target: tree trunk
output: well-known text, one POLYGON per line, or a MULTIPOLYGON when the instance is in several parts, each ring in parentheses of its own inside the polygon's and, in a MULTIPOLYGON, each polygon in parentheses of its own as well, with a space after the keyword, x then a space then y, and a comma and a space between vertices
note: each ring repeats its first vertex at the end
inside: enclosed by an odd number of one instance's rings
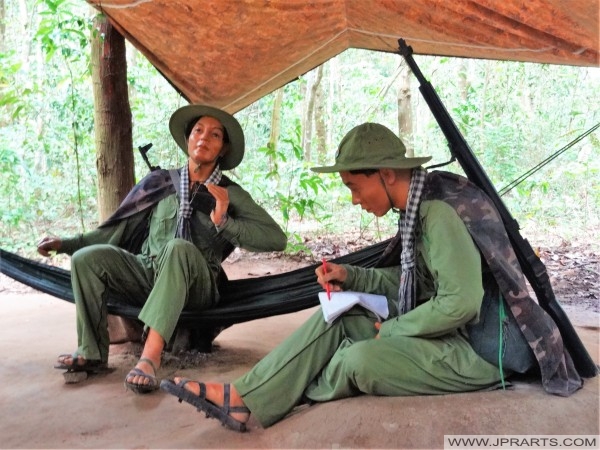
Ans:
POLYGON ((407 156, 414 156, 413 133, 413 113, 411 101, 411 74, 406 65, 404 68, 401 72, 399 78, 398 101, 398 120, 400 136, 407 150, 407 156))
MULTIPOLYGON (((340 81, 343 77, 340 73, 339 62, 338 58, 333 58, 326 62, 329 75, 329 80, 327 106, 327 111, 330 111, 331 117, 330 126, 328 127, 327 144, 327 148, 332 149, 337 148, 339 143, 336 135, 335 137, 335 127, 333 126, 334 120, 334 113, 335 109, 334 105, 341 92, 340 81)), ((331 149, 327 154, 324 163, 325 163, 332 158, 331 149)))
POLYGON ((461 100, 465 103, 467 102, 470 85, 468 78, 468 69, 467 60, 461 58, 460 63, 458 70, 458 83, 461 100))
POLYGON ((304 157, 305 161, 311 161, 311 147, 315 101, 316 93, 319 87, 322 77, 322 65, 311 72, 314 76, 314 80, 309 80, 309 87, 307 90, 306 106, 302 130, 303 130, 302 146, 304 150, 304 157))
POLYGON ((134 166, 132 134, 132 119, 128 96, 125 40, 103 15, 95 16, 92 40, 92 56, 91 61, 94 102, 95 141, 97 157, 99 218, 102 222, 115 210, 134 184, 134 166))
POLYGON ((323 75, 323 64, 318 69, 318 78, 319 82, 316 89, 315 94, 314 121, 315 125, 316 149, 318 156, 318 161, 325 161, 327 156, 327 136, 326 115, 327 107, 325 94, 322 81, 323 75))
MULTIPOLYGON (((115 210, 134 184, 134 166, 132 134, 132 119, 128 96, 126 50, 124 37, 108 22, 105 16, 99 14, 95 16, 91 42, 91 67, 94 98, 94 108, 95 140, 97 159, 99 220, 104 221, 115 210)), ((141 323, 120 317, 108 315, 108 326, 111 343, 116 343, 140 340, 142 331, 141 323)))
MULTIPOLYGON (((272 112, 271 127, 271 131, 267 147, 274 152, 276 151, 277 142, 279 138, 281 125, 281 107, 283 99, 283 88, 279 88, 276 92, 272 112)), ((273 171, 277 162, 277 157, 270 158, 269 164, 270 170, 273 171)))

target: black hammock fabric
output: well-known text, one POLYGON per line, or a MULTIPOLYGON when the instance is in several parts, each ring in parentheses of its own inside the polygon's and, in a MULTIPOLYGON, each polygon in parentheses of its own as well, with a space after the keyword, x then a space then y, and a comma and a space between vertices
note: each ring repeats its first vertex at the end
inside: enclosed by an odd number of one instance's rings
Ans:
MULTIPOLYGON (((206 325, 215 326, 227 326, 256 319, 295 312, 318 305, 317 293, 323 289, 316 283, 314 270, 319 264, 279 274, 246 279, 226 280, 220 285, 221 301, 217 307, 199 312, 184 311, 180 316, 179 325, 186 327, 193 327, 206 325)), ((53 296, 74 303, 69 271, 28 259, 7 251, 0 249, 0 272, 26 285, 53 296)), ((387 240, 332 260, 332 262, 350 264, 363 267, 374 267, 391 240, 387 240)), ((107 304, 109 314, 136 319, 141 308, 120 303, 117 298, 109 297, 107 304)))

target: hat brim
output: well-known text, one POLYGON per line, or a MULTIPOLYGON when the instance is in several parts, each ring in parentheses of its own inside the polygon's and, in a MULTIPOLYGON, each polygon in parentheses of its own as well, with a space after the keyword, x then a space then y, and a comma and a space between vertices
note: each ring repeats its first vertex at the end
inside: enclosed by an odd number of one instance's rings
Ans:
POLYGON ((178 146, 188 155, 188 152, 185 131, 191 121, 197 121, 200 117, 205 116, 213 117, 220 121, 226 130, 229 138, 229 150, 221 159, 219 163, 220 169, 225 170, 230 170, 238 166, 243 159, 245 148, 245 140, 243 131, 239 122, 231 114, 214 107, 203 105, 187 105, 175 111, 170 118, 169 127, 171 133, 178 146))
POLYGON ((419 167, 433 158, 431 157, 417 157, 413 158, 408 158, 383 164, 375 164, 369 165, 368 163, 362 162, 355 164, 345 163, 328 166, 312 167, 311 170, 318 173, 333 173, 337 172, 358 170, 379 169, 387 168, 390 169, 410 169, 419 167))

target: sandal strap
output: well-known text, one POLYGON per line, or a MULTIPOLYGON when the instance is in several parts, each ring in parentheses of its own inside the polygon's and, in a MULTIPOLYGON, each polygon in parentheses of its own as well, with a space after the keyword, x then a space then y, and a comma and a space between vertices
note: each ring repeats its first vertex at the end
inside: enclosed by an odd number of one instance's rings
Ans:
POLYGON ((199 392, 198 397, 203 398, 201 399, 206 399, 206 387, 205 383, 193 380, 186 378, 181 378, 177 386, 184 388, 186 387, 184 386, 190 382, 198 383, 199 387, 199 392))
MULTIPOLYGON (((138 376, 149 379, 150 380, 156 379, 156 377, 145 372, 138 368, 133 367, 129 372, 126 377, 126 379, 134 376, 138 376)), ((134 384, 136 383, 131 383, 134 384)))
POLYGON ((224 400, 222 408, 227 415, 230 415, 230 413, 250 413, 250 410, 245 406, 230 406, 230 384, 226 382, 223 386, 224 396, 224 400))
POLYGON ((87 363, 87 359, 83 357, 82 357, 84 360, 84 364, 79 364, 79 358, 81 355, 76 351, 70 354, 60 354, 57 359, 57 362, 66 366, 75 367, 82 366, 86 364, 87 363), (64 360, 68 358, 71 358, 71 364, 66 364, 64 360), (60 361, 61 359, 62 357, 62 361, 60 361))
POLYGON ((230 411, 230 385, 226 383, 226 384, 223 385, 224 395, 223 408, 225 411, 225 413, 229 415, 230 411))
POLYGON ((148 358, 144 357, 141 357, 138 362, 144 362, 151 366, 153 370, 154 374, 155 377, 157 373, 157 369, 153 361, 148 358))

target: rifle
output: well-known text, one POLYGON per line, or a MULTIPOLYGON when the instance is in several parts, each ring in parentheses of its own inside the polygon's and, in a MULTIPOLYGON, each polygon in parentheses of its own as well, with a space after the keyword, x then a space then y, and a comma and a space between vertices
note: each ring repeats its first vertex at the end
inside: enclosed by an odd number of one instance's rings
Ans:
POLYGON ((151 172, 159 169, 161 168, 158 166, 153 166, 151 165, 147 156, 148 151, 149 151, 153 144, 151 143, 150 143, 143 146, 139 146, 138 149, 140 152, 143 159, 147 165, 151 172))
POLYGON ((598 373, 598 368, 591 358, 565 313, 556 299, 544 264, 536 254, 528 241, 521 236, 519 226, 502 201, 495 188, 457 127, 431 84, 426 80, 412 56, 413 52, 412 47, 408 46, 404 39, 399 39, 399 53, 405 60, 420 84, 419 89, 447 140, 452 158, 458 161, 468 179, 485 192, 494 204, 502 219, 512 246, 515 252, 524 274, 535 293, 540 306, 547 312, 557 325, 578 372, 582 377, 595 377, 598 373))

